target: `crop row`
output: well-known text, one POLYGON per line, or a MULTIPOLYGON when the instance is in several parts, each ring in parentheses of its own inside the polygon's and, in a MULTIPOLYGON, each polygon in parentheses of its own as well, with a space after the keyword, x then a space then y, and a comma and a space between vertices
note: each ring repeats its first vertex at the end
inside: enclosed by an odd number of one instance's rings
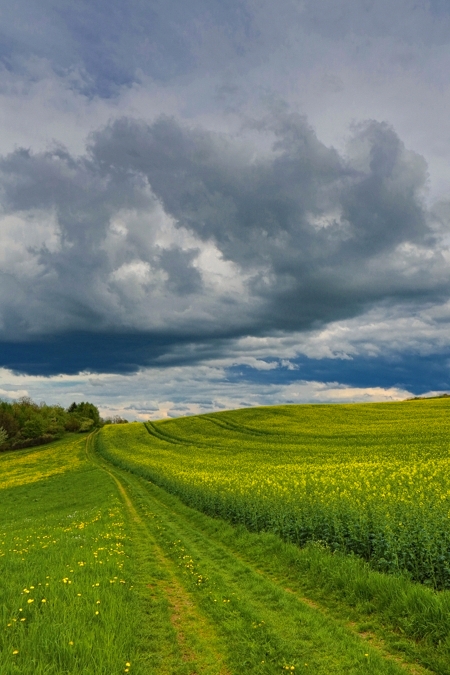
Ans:
POLYGON ((445 399, 395 404, 340 406, 292 406, 231 412, 147 425, 133 424, 126 427, 102 429, 98 441, 99 449, 111 460, 143 476, 182 498, 188 504, 209 514, 256 531, 269 531, 279 534, 283 539, 302 545, 311 540, 320 541, 332 549, 355 554, 369 561, 379 570, 405 573, 411 578, 438 588, 450 588, 450 509, 449 404, 445 399))

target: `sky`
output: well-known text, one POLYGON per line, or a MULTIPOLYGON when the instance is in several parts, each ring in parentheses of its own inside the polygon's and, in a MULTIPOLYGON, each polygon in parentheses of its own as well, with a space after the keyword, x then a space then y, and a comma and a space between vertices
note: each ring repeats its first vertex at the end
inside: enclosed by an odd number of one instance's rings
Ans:
POLYGON ((22 396, 67 406, 73 401, 92 400, 105 415, 119 414, 130 419, 153 419, 246 406, 314 402, 386 401, 450 391, 450 4, 441 0, 193 0, 107 0, 70 2, 66 0, 0 0, 0 397, 11 401, 22 396))

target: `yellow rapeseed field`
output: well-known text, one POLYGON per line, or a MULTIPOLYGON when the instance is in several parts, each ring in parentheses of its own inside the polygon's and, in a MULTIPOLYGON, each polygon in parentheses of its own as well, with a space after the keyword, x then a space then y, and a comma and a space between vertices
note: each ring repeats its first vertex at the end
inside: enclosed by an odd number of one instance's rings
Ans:
POLYGON ((146 477, 183 498, 185 502, 212 515, 222 517, 258 531, 271 531, 301 545, 310 540, 317 540, 334 550, 357 553, 383 571, 407 573, 412 578, 439 588, 450 588, 450 401, 442 399, 383 404, 325 405, 288 406, 241 410, 141 425, 135 424, 102 430, 98 447, 110 459, 146 477))

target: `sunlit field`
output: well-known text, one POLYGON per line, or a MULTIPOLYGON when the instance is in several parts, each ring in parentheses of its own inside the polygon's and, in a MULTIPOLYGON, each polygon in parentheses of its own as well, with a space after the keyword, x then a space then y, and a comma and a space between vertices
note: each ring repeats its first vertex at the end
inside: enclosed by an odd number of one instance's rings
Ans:
POLYGON ((213 516, 218 516, 256 531, 269 531, 280 535, 283 539, 302 545, 311 540, 322 542, 332 550, 358 554, 381 571, 406 573, 413 579, 440 589, 450 587, 450 401, 444 399, 383 404, 306 406, 290 406, 241 410, 174 420, 102 430, 98 445, 105 456, 137 472, 179 496, 187 503, 213 516))
POLYGON ((1 673, 39 674, 124 672, 127 663, 131 662, 134 620, 133 601, 130 596, 130 567, 126 552, 127 545, 123 519, 123 507, 108 477, 88 464, 85 455, 85 438, 74 437, 43 448, 4 454, 0 458, 0 626, 1 673), (126 628, 117 631, 118 624, 126 628))
POLYGON ((244 410, 159 422, 109 425, 91 434, 71 434, 49 445, 0 453, 0 675, 242 675, 275 675, 285 672, 321 675, 424 675, 428 673, 450 675, 450 593, 448 587, 448 402, 435 400, 385 405, 325 406, 293 406, 244 410))

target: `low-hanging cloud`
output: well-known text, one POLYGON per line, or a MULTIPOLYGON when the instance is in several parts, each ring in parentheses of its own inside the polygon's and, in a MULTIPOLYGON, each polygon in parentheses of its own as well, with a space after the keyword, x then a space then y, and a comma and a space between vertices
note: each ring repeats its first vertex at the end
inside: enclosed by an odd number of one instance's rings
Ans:
POLYGON ((0 266, 0 329, 5 365, 35 372, 63 371, 47 352, 46 364, 28 365, 20 344, 65 344, 75 354, 78 335, 85 346, 77 355, 76 368, 108 371, 132 370, 184 351, 195 361, 199 353, 220 354, 228 340, 242 336, 307 331, 337 320, 350 319, 374 307, 410 303, 416 308, 448 300, 449 286, 446 208, 431 213, 423 203, 428 173, 424 158, 407 149, 390 125, 371 121, 355 126, 346 156, 323 144, 304 118, 281 109, 260 120, 247 120, 240 135, 227 135, 181 125, 175 118, 161 117, 152 124, 129 118, 120 119, 91 135, 85 155, 76 157, 60 146, 38 154, 21 148, 0 159, 1 243, 0 266), (111 339, 115 347, 97 369, 94 356, 111 339), (134 339, 141 347, 129 353, 134 339))

